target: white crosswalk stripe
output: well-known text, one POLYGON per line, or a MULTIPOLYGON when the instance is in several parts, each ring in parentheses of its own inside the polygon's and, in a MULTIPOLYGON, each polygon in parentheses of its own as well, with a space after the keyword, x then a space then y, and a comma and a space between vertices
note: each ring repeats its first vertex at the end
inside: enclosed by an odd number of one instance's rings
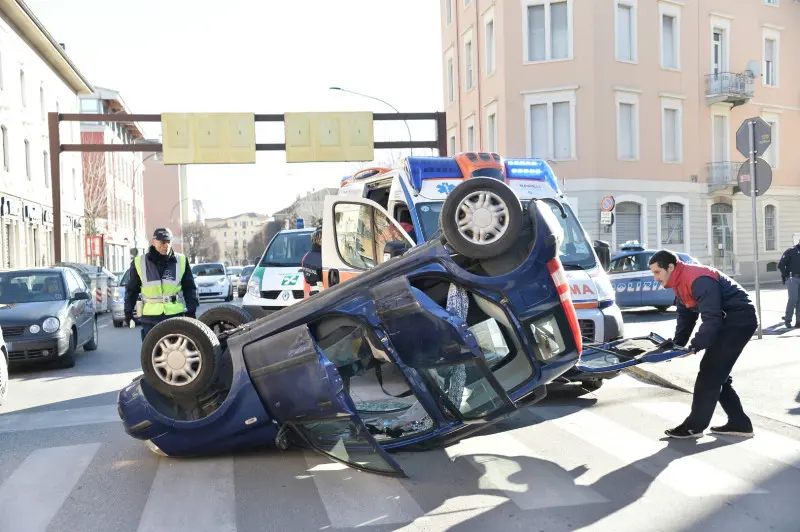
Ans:
MULTIPOLYGON (((518 519, 546 515, 549 520, 586 511, 595 516, 589 523, 602 523, 602 530, 645 529, 652 514, 674 516, 673 531, 704 517, 704 507, 696 501, 749 496, 782 500, 792 495, 785 487, 800 484, 800 440, 758 428, 755 439, 735 439, 734 446, 710 437, 701 445, 663 441, 663 428, 681 420, 688 411, 688 404, 656 400, 606 402, 600 401, 588 408, 540 403, 527 411, 541 423, 519 423, 507 430, 488 431, 441 450, 393 455, 410 475, 407 480, 359 472, 310 451, 268 452, 197 459, 160 458, 125 436, 110 441, 37 449, 26 456, 13 452, 20 464, 7 467, 0 451, 0 500, 0 532, 49 532, 57 530, 83 530, 93 532, 112 528, 125 532, 188 531, 236 532, 251 530, 311 530, 372 528, 411 531, 456 529, 472 521, 489 530, 493 517, 514 515, 518 519), (125 521, 110 522, 117 506, 125 521), (103 509, 92 516, 93 506, 103 509), (115 494, 114 486, 126 490, 115 494)), ((768 515, 753 517, 753 508, 733 507, 725 509, 740 526, 767 526, 768 515)), ((581 528, 580 522, 551 529, 581 528)))

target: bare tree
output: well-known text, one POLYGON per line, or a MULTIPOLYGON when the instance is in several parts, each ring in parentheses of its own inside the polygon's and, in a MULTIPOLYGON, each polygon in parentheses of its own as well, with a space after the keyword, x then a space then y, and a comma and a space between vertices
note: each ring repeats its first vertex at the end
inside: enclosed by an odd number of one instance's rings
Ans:
POLYGON ((265 224, 261 231, 257 232, 247 244, 246 250, 247 252, 247 258, 254 263, 257 262, 264 251, 267 245, 276 234, 281 230, 281 226, 280 222, 274 221, 270 221, 265 224))
POLYGON ((183 225, 182 230, 183 245, 187 256, 192 263, 218 260, 220 253, 219 245, 206 225, 198 222, 194 222, 183 225))
POLYGON ((353 173, 367 168, 380 167, 392 167, 399 162, 406 156, 403 152, 394 150, 381 150, 381 156, 372 161, 364 161, 353 164, 353 173))
POLYGON ((84 204, 87 235, 95 235, 102 233, 99 222, 108 218, 107 176, 105 160, 105 154, 98 152, 84 152, 82 156, 84 175, 84 204))

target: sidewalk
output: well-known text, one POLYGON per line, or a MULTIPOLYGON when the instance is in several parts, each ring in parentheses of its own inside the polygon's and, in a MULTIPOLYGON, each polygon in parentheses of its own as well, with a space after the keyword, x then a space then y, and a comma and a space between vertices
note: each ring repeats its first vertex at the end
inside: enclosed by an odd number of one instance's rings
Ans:
MULTIPOLYGON (((765 328, 761 341, 756 334, 746 348, 736 365, 732 374, 734 387, 741 398, 746 411, 800 428, 800 329, 788 330, 782 327, 765 328)), ((630 368, 630 373, 655 384, 672 387, 691 394, 702 354, 655 364, 644 364, 630 368)))

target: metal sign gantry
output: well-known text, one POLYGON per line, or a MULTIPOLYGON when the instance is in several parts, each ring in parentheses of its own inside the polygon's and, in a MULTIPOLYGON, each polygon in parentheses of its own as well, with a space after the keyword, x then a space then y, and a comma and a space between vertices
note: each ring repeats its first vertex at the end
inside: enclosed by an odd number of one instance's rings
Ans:
POLYGON ((256 151, 287 151, 287 162, 371 161, 374 150, 423 148, 436 149, 442 156, 448 152, 445 112, 415 113, 301 113, 271 114, 233 113, 95 114, 88 113, 66 114, 48 112, 50 170, 52 177, 54 252, 54 262, 61 262, 62 230, 60 153, 66 152, 164 152, 165 164, 225 164, 254 163, 256 151), (163 143, 107 144, 61 144, 59 123, 76 122, 161 122, 163 143), (374 141, 372 121, 436 121, 436 139, 419 141, 374 141), (255 122, 284 122, 286 139, 285 143, 256 143, 254 127, 255 122))

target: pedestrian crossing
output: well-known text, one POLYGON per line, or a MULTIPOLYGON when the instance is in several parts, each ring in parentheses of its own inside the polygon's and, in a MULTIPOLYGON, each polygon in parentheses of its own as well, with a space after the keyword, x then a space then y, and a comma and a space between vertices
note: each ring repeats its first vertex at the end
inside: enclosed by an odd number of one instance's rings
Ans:
POLYGON ((401 479, 359 472, 309 451, 260 452, 203 459, 160 458, 122 433, 99 441, 41 447, 22 454, 15 448, 8 456, 0 450, 0 532, 110 531, 149 532, 231 532, 277 530, 590 530, 703 530, 718 526, 725 530, 797 530, 800 514, 795 500, 800 479, 800 429, 757 428, 755 439, 711 436, 689 441, 664 440, 663 430, 680 422, 688 411, 687 397, 675 394, 653 398, 618 388, 612 395, 600 389, 597 401, 545 401, 521 413, 523 420, 512 420, 441 450, 393 455, 410 477, 401 479))

